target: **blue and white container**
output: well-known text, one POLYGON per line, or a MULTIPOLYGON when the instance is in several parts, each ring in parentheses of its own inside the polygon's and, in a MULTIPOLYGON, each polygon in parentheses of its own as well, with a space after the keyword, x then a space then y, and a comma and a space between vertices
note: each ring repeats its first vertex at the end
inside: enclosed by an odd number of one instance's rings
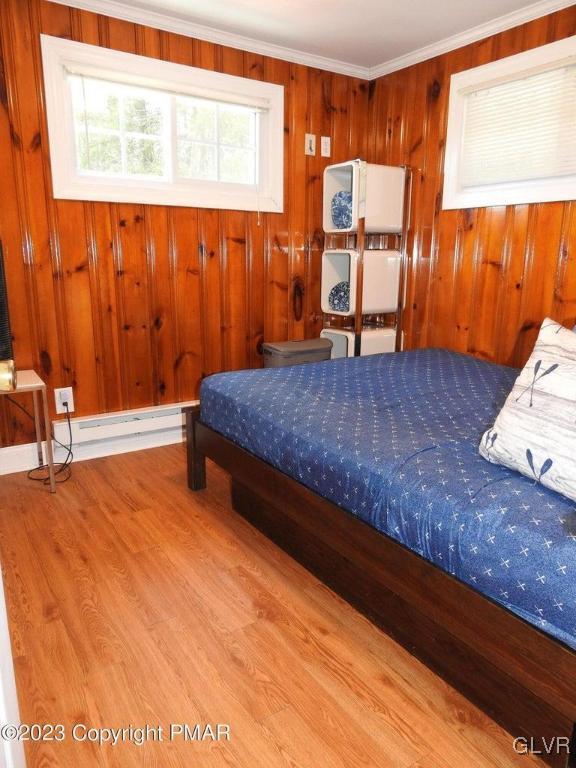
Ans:
MULTIPOLYGON (((322 258, 321 295, 321 308, 323 313, 350 317, 355 315, 357 296, 357 274, 358 254, 356 250, 336 249, 323 251, 322 258), (346 309, 343 305, 346 291, 344 285, 348 286, 348 305, 346 309)), ((398 310, 401 267, 401 255, 399 251, 391 250, 364 250, 364 265, 362 314, 394 313, 398 310)))
POLYGON ((326 167, 324 173, 323 198, 323 228, 326 233, 351 233, 357 231, 359 217, 365 215, 366 233, 401 233, 403 224, 404 196, 406 173, 403 167, 372 164, 359 160, 354 160, 326 167))

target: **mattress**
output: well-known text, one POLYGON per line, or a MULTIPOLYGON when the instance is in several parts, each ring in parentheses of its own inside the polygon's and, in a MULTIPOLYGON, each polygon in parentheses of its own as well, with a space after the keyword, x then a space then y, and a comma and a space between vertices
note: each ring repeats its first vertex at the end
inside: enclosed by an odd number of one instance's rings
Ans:
POLYGON ((487 463, 476 450, 482 433, 493 421, 518 375, 516 370, 444 350, 430 349, 339 360, 275 369, 253 370, 213 375, 202 382, 200 421, 392 538, 562 642, 576 649, 576 504, 513 471, 487 463))

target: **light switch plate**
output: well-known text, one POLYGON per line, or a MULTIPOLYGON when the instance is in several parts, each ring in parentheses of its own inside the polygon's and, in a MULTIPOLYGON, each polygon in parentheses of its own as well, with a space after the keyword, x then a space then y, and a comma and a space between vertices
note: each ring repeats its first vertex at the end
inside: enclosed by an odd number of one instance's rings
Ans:
POLYGON ((311 156, 315 156, 316 152, 316 136, 313 134, 305 134, 305 155, 311 156))
POLYGON ((331 138, 328 136, 321 136, 321 156, 330 158, 331 154, 331 138))

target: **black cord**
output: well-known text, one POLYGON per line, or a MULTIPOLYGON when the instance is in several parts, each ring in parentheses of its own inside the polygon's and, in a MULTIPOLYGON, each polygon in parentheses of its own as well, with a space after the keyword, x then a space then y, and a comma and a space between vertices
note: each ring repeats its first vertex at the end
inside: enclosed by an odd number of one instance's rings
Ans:
MULTIPOLYGON (((17 401, 7 394, 6 399, 23 412, 27 417, 33 421, 35 421, 34 416, 23 406, 17 401)), ((67 451, 69 450, 69 446, 65 445, 55 438, 54 434, 52 432, 52 439, 59 445, 67 451)))
MULTIPOLYGON (((55 480, 58 484, 65 482, 72 476, 71 465, 73 461, 73 455, 72 446, 73 442, 70 415, 68 404, 64 402, 69 435, 69 444, 65 445, 56 439, 51 430, 51 438, 59 445, 67 451, 66 459, 62 462, 54 463, 54 470, 55 480), (59 474, 63 477, 58 479, 59 474)), ((40 482, 46 485, 50 484, 49 467, 46 463, 28 471, 27 475, 29 479, 40 482)), ((18 408, 29 418, 35 422, 34 416, 22 405, 10 396, 7 396, 8 401, 18 408)))
MULTIPOLYGON (((67 455, 64 462, 54 463, 54 474, 56 483, 62 483, 67 481, 72 476, 71 465, 73 461, 72 441, 72 432, 71 427, 70 414, 67 403, 64 403, 69 434, 69 445, 65 446, 53 437, 56 442, 67 450, 67 455), (58 480, 59 474, 63 476, 58 480)), ((50 484, 49 466, 45 464, 30 470, 27 474, 28 478, 35 481, 41 482, 45 485, 50 484)))

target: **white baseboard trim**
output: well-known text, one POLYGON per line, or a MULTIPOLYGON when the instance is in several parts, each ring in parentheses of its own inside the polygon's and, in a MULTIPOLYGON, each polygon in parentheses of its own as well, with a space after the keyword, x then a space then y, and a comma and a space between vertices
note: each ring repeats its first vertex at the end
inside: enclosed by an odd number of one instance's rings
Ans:
MULTIPOLYGON (((86 460, 178 443, 184 440, 183 424, 155 430, 138 432, 138 422, 134 421, 134 432, 117 436, 108 436, 103 439, 73 444, 74 462, 86 460)), ((38 464, 36 443, 30 443, 22 445, 11 446, 0 449, 0 475, 22 472, 35 468, 38 464)), ((56 462, 64 461, 68 452, 56 443, 54 457, 56 462)), ((61 428, 58 432, 63 443, 61 428)))
POLYGON ((37 451, 35 443, 25 444, 7 447, 0 449, 0 475, 9 474, 22 471, 26 471, 37 465, 37 451))

